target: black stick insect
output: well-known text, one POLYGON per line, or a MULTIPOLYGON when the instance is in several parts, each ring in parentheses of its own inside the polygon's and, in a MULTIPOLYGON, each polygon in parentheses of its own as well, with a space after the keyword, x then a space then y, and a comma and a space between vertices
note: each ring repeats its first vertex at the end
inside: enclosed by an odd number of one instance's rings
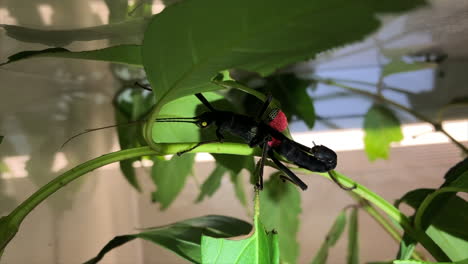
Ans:
MULTIPOLYGON (((216 127, 216 133, 217 139, 200 142, 194 146, 176 154, 180 155, 205 144, 224 141, 223 132, 227 132, 242 139, 251 147, 259 146, 262 150, 261 157, 257 164, 256 171, 258 175, 257 189, 263 189, 263 172, 264 162, 267 156, 272 160, 279 169, 287 175, 287 177, 282 177, 283 180, 288 180, 295 184, 303 190, 307 190, 307 185, 288 168, 276 158, 275 152, 300 167, 311 171, 320 172, 328 172, 332 180, 341 188, 345 190, 352 190, 356 186, 348 187, 341 184, 336 178, 332 171, 337 166, 337 155, 333 150, 321 145, 315 145, 311 148, 307 147, 288 138, 280 132, 287 127, 287 120, 283 112, 277 109, 269 114, 269 124, 259 120, 265 113, 272 99, 270 94, 255 118, 227 111, 216 110, 201 93, 194 94, 210 111, 202 114, 196 117, 184 118, 159 118, 155 120, 158 122, 184 122, 196 124, 199 128, 206 128, 214 124, 216 127)), ((151 90, 150 88, 140 85, 144 89, 151 90)))
MULTIPOLYGON (((196 145, 176 154, 181 155, 205 144, 225 141, 222 133, 227 132, 242 139, 252 148, 258 146, 263 150, 260 159, 257 163, 255 172, 258 176, 256 185, 258 189, 263 189, 263 171, 265 160, 268 156, 280 170, 288 176, 281 176, 282 180, 287 180, 293 183, 303 190, 307 190, 307 185, 287 167, 277 159, 275 153, 279 154, 299 167, 316 172, 327 172, 332 180, 341 188, 345 190, 352 190, 356 186, 348 187, 341 184, 334 175, 333 170, 337 164, 337 156, 334 151, 322 145, 315 145, 311 148, 305 146, 290 139, 280 132, 287 128, 287 120, 283 112, 277 108, 268 114, 268 123, 260 121, 272 100, 271 94, 266 100, 255 118, 250 116, 243 115, 232 112, 216 110, 201 93, 194 94, 210 111, 205 112, 198 116, 194 117, 166 118, 157 118, 155 122, 173 122, 192 123, 201 128, 206 128, 212 125, 216 125, 216 139, 197 143, 196 145)), ((72 139, 85 133, 105 128, 115 127, 115 125, 96 129, 87 130, 70 138, 64 145, 72 139)), ((152 91, 152 89, 137 83, 135 84, 146 90, 152 91)), ((137 123, 141 123, 141 121, 136 121, 124 125, 131 125, 137 123)))

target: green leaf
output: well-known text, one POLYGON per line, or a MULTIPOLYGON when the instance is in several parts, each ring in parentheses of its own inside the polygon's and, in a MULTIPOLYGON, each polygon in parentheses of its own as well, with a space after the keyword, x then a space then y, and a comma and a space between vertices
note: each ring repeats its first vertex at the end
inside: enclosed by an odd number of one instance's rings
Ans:
POLYGON ((427 189, 420 189, 410 192, 404 196, 406 201, 414 208, 418 208, 414 217, 415 227, 422 230, 426 230, 426 232, 451 260, 457 261, 468 258, 468 241, 468 232, 465 227, 468 222, 468 203, 456 195, 456 192, 468 192, 468 161, 465 159, 450 169, 445 176, 446 180, 439 189, 435 190, 427 189))
POLYGON ((159 202, 161 205, 161 210, 166 209, 174 200, 183 188, 185 184, 187 177, 191 172, 194 161, 195 154, 187 153, 181 156, 174 155, 170 161, 164 161, 153 159, 154 163, 152 170, 152 177, 153 181, 157 187, 156 191, 152 193, 152 198, 153 202, 159 202))
POLYGON ((468 259, 466 260, 454 262, 430 262, 426 261, 410 260, 395 260, 391 263, 396 264, 468 264, 468 259))
POLYGON ((239 174, 235 174, 231 172, 230 175, 231 182, 233 183, 234 187, 235 194, 240 203, 245 207, 247 204, 247 200, 245 192, 244 183, 241 176, 243 175, 239 174))
POLYGON ((407 232, 405 232, 400 242, 399 246, 399 250, 397 254, 397 259, 403 260, 410 259, 416 247, 417 243, 417 241, 410 236, 407 232))
POLYGON ((137 179, 135 170, 133 166, 133 162, 137 160, 135 159, 128 159, 130 160, 126 160, 119 162, 119 167, 127 181, 138 191, 141 192, 141 188, 137 179))
POLYGON ((379 158, 387 159, 391 142, 398 142, 402 140, 403 136, 399 121, 391 110, 382 105, 373 105, 369 110, 365 117, 364 123, 365 135, 364 140, 366 152, 369 160, 373 161, 379 158))
POLYGON ((91 41, 103 39, 110 39, 112 42, 141 44, 144 31, 150 19, 148 18, 137 18, 135 19, 127 20, 122 22, 99 26, 68 30, 46 30, 36 29, 12 25, 0 25, 5 30, 7 35, 10 37, 23 42, 44 44, 48 46, 61 47, 68 45, 76 41, 91 41))
POLYGON ((91 264, 99 262, 107 252, 134 239, 139 238, 152 242, 172 251, 176 254, 191 262, 197 263, 201 263, 200 247, 202 235, 208 235, 214 237, 232 237, 247 234, 252 228, 250 224, 242 220, 237 219, 225 216, 211 215, 190 219, 164 226, 144 229, 142 233, 118 236, 113 239, 99 252, 97 256, 84 264, 91 264))
POLYGON ((390 12, 399 12, 423 5, 424 1, 383 0, 378 2, 370 1, 348 1, 340 0, 320 1, 294 0, 286 5, 281 0, 259 1, 241 0, 229 3, 216 0, 201 0, 197 1, 185 1, 168 7, 161 13, 153 17, 145 33, 142 54, 144 66, 151 84, 156 90, 157 100, 161 105, 182 96, 220 88, 210 84, 210 80, 219 72, 227 69, 238 68, 266 75, 283 66, 313 57, 320 52, 349 43, 361 40, 367 35, 375 31, 380 25, 377 15, 390 12))
POLYGON ((461 176, 462 176, 464 172, 468 171, 468 158, 465 158, 464 160, 458 163, 447 172, 444 177, 445 181, 443 185, 441 187, 447 186, 451 184, 452 182, 456 180, 461 176))
POLYGON ((281 108, 286 114, 289 120, 292 114, 303 120, 310 129, 313 128, 315 120, 315 112, 313 102, 311 98, 307 93, 307 89, 310 85, 310 81, 300 79, 294 74, 280 74, 278 75, 273 75, 267 78, 266 88, 273 94, 274 98, 277 98, 281 103, 281 108))
POLYGON ((415 218, 415 225, 417 228, 424 229, 429 223, 433 215, 438 214, 437 211, 443 206, 445 206, 445 202, 453 196, 457 192, 468 192, 468 169, 458 177, 445 186, 445 184, 439 189, 427 196, 421 204, 416 213, 415 218))
POLYGON ((252 156, 231 155, 227 154, 212 154, 218 164, 222 166, 228 170, 230 174, 231 181, 234 185, 234 188, 236 196, 243 206, 247 206, 247 201, 244 188, 244 183, 242 177, 240 173, 243 168, 247 169, 250 173, 252 179, 255 168, 254 160, 252 156))
POLYGON ((347 263, 350 264, 359 264, 359 250, 358 229, 358 208, 353 208, 351 211, 348 230, 348 250, 347 263))
POLYGON ((452 196, 444 205, 444 207, 439 211, 437 215, 429 216, 427 217, 431 217, 431 225, 427 228, 426 232, 442 249, 452 261, 459 261, 468 258, 468 230, 467 226, 468 222, 468 202, 457 196, 452 196))
MULTIPOLYGON (((141 125, 137 124, 129 125, 124 125, 134 121, 141 120, 145 114, 150 110, 154 100, 153 96, 149 93, 141 89, 129 88, 124 88, 118 92, 114 99, 114 106, 116 119, 117 123, 122 125, 116 127, 118 136, 118 138, 121 149, 128 149, 142 146, 144 142, 142 135, 141 125)), ((135 170, 133 167, 133 163, 140 159, 136 158, 135 159, 131 159, 120 161, 120 169, 127 180, 133 187, 139 191, 142 191, 137 180, 135 170)))
POLYGON ((297 263, 297 259, 299 254, 299 245, 297 241, 297 235, 299 227, 299 215, 301 212, 301 198, 297 187, 292 184, 282 182, 279 177, 279 173, 274 173, 264 185, 264 190, 260 194, 261 203, 260 214, 260 218, 262 222, 267 230, 276 230, 279 235, 279 245, 281 260, 282 263, 297 263))
POLYGON ((393 60, 392 60, 387 64, 383 67, 382 76, 384 77, 395 74, 400 73, 416 71, 426 69, 433 68, 437 67, 437 63, 422 62, 418 62, 408 63, 400 59, 395 59, 393 60))
MULTIPOLYGON (((155 122, 153 126, 153 133, 152 137, 155 142, 196 142, 200 141, 200 134, 201 130, 194 124, 188 123, 166 122, 155 122)), ((194 117, 204 112, 208 111, 195 96, 187 96, 178 99, 167 104, 162 108, 158 116, 162 118, 173 117, 194 117)), ((204 97, 210 102, 218 100, 222 98, 220 95, 213 93, 203 93, 204 97)), ((213 134, 209 139, 214 139, 216 138, 213 134)))
POLYGON ((24 59, 39 57, 49 57, 70 58, 90 60, 94 60, 127 64, 139 66, 142 66, 141 57, 141 46, 137 45, 120 45, 102 49, 86 51, 73 52, 63 48, 52 48, 36 51, 23 51, 8 57, 8 61, 0 65, 1 66, 24 59))
POLYGON ((203 235, 201 245, 202 263, 208 263, 212 264, 221 263, 230 263, 234 264, 238 263, 261 264, 259 263, 270 264, 279 264, 278 239, 275 231, 267 232, 261 222, 258 215, 259 206, 258 195, 256 195, 256 212, 254 218, 254 222, 255 230, 248 238, 240 240, 231 240, 219 238, 215 238, 203 235))
POLYGON ((400 203, 405 203, 412 207, 412 208, 416 210, 427 196, 435 191, 435 189, 427 189, 421 188, 423 189, 416 189, 408 192, 395 202, 395 207, 399 207, 400 203))
POLYGON ((212 172, 210 175, 202 185, 201 188, 200 193, 197 199, 196 200, 197 203, 202 201, 203 200, 205 196, 211 197, 221 185, 221 181, 222 177, 227 171, 227 169, 222 166, 218 165, 212 172))
POLYGON ((252 156, 233 155, 227 154, 212 154, 218 164, 224 167, 234 174, 239 174, 244 167, 247 170, 252 173, 254 172, 255 168, 254 160, 252 156))
POLYGON ((328 253, 330 248, 335 245, 338 240, 341 236, 345 228, 346 222, 346 211, 342 210, 335 220, 319 250, 314 257, 311 264, 323 264, 327 263, 328 253))

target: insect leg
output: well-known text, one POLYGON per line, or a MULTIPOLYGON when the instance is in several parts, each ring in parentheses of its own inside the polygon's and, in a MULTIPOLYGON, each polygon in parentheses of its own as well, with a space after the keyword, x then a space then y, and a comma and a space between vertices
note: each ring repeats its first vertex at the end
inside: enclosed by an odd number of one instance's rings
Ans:
POLYGON ((328 173, 331 179, 342 189, 348 191, 355 189, 357 187, 355 183, 353 186, 349 187, 347 187, 340 183, 334 174, 333 171, 328 171, 328 173))
POLYGON ((268 108, 268 107, 270 104, 272 100, 272 95, 270 94, 268 94, 266 99, 256 117, 257 122, 258 121, 262 119, 261 118, 265 112, 268 108))
POLYGON ((258 190, 262 190, 263 188, 263 177, 264 165, 266 157, 268 150, 268 145, 267 143, 263 143, 262 148, 262 154, 260 160, 257 162, 255 171, 255 175, 257 175, 257 182, 256 186, 258 190))
POLYGON ((199 147, 200 146, 211 143, 215 143, 222 142, 218 139, 214 139, 216 140, 212 140, 200 142, 198 143, 194 146, 190 148, 176 153, 179 157, 180 156, 183 154, 193 150, 199 147))
POLYGON ((201 93, 198 93, 194 95, 204 104, 202 105, 205 105, 210 111, 215 112, 217 111, 214 108, 208 101, 201 93))
POLYGON ((274 154, 272 150, 269 150, 268 153, 269 156, 278 167, 278 168, 286 174, 291 180, 293 182, 299 187, 303 190, 305 190, 309 187, 298 177, 288 168, 284 165, 277 159, 274 156, 274 154))

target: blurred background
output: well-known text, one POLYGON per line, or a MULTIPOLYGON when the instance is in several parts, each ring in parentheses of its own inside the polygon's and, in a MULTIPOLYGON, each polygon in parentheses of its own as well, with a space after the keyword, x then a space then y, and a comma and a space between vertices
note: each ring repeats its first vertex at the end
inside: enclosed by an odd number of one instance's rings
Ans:
MULTIPOLYGON (((114 129, 94 132, 80 137, 61 148, 63 142, 84 129, 116 124, 112 102, 116 93, 126 81, 144 74, 139 70, 100 62, 53 58, 38 58, 0 67, 1 90, 0 95, 0 134, 6 136, 0 148, 0 214, 4 216, 40 187, 61 173, 89 159, 120 149, 114 129)), ((144 190, 140 194, 128 184, 117 165, 110 165, 90 173, 62 189, 32 212, 2 257, 2 263, 81 263, 93 257, 113 236, 136 232, 138 228, 163 225, 185 219, 208 214, 227 215, 251 221, 244 208, 235 197, 232 183, 225 177, 220 188, 215 195, 197 204, 193 202, 199 194, 199 183, 205 179, 214 167, 214 161, 207 155, 198 155, 194 173, 177 199, 166 211, 160 211, 159 206, 151 203, 150 194, 155 188, 149 177, 149 168, 138 164, 137 176, 144 190)), ((294 65, 287 69, 304 78, 316 76, 337 79, 374 93, 375 84, 384 81, 388 89, 381 91, 386 97, 435 119, 438 109, 455 98, 468 97, 468 2, 462 0, 432 1, 430 6, 405 15, 382 17, 385 26, 361 42, 322 54, 314 60, 294 65), (442 58, 437 67, 393 75, 382 80, 380 76, 385 52, 399 49, 411 51, 412 59, 424 60, 429 56, 442 58)), ((362 124, 364 116, 373 103, 370 99, 319 83, 310 92, 318 119, 312 132, 302 121, 292 121, 290 128, 294 139, 309 146, 315 141, 337 151, 339 159, 337 170, 371 189, 391 202, 416 187, 435 188, 442 183, 445 172, 462 158, 462 154, 443 134, 432 132, 432 127, 403 112, 395 112, 403 124, 404 140, 392 147, 389 160, 369 161, 364 151, 362 124)), ((68 1, 50 0, 34 1, 0 0, 0 24, 9 24, 47 30, 72 29, 115 23, 127 16, 126 1, 68 1)), ((312 174, 300 177, 310 186, 307 192, 301 192, 302 204, 301 224, 298 238, 301 246, 299 263, 310 262, 340 210, 353 202, 348 195, 324 178, 312 174)), ((367 214, 360 214, 360 253, 362 262, 392 259, 399 247, 367 214)), ((101 263, 186 263, 183 259, 166 250, 145 241, 136 240, 106 255, 101 263)), ((444 128, 456 139, 466 145, 468 141, 468 111, 464 108, 453 108, 445 114, 444 128)), ((111 36, 99 40, 74 42, 65 46, 72 50, 90 50, 120 43, 140 43, 141 32, 129 32, 126 38, 111 36)), ((0 32, 0 62, 6 61, 8 56, 24 50, 46 49, 46 45, 23 42, 7 36, 5 29, 0 32)), ((346 237, 332 250, 329 263, 343 263, 346 255, 346 237)), ((164 3, 154 0, 150 13, 157 13, 164 9, 164 3)))

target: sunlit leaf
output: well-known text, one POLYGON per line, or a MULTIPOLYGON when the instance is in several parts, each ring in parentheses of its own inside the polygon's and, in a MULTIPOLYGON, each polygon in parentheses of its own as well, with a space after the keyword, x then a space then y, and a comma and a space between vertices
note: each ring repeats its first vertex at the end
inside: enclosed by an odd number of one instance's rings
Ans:
POLYGON ((171 160, 166 161, 154 160, 154 164, 152 168, 152 179, 156 186, 156 191, 152 193, 152 200, 161 204, 161 210, 166 209, 175 199, 183 188, 185 184, 187 177, 191 172, 194 161, 195 154, 187 153, 180 156, 174 155, 171 160))
POLYGON ((416 71, 426 69, 434 68, 438 65, 436 63, 424 62, 416 62, 408 63, 400 59, 395 59, 393 60, 392 60, 387 64, 383 67, 382 76, 385 77, 394 74, 408 72, 416 71))
POLYGON ((397 142, 402 140, 403 136, 399 121, 392 111, 382 105, 373 105, 366 114, 364 122, 365 138, 364 136, 365 149, 369 160, 373 161, 379 158, 387 159, 389 152, 391 142, 397 142))
POLYGON ((349 218, 348 237, 348 248, 347 263, 350 264, 359 264, 359 248, 358 227, 358 208, 353 208, 351 211, 350 220, 349 218))
MULTIPOLYGON (((195 124, 174 122, 156 122, 153 126, 153 140, 156 142, 197 142, 201 140, 200 133, 205 131, 206 129, 200 130, 195 124)), ((162 118, 173 117, 194 117, 204 112, 208 111, 195 96, 187 96, 178 99, 167 104, 162 108, 158 116, 162 118)), ((210 102, 218 100, 222 98, 221 96, 214 93, 203 93, 204 97, 210 102)), ((215 139, 215 136, 210 136, 210 139, 215 139)))
POLYGON ((106 253, 115 248, 133 240, 139 238, 155 243, 171 251, 189 261, 195 263, 201 263, 201 258, 200 247, 202 235, 207 235, 213 237, 232 237, 247 234, 252 228, 250 224, 242 220, 237 219, 225 216, 209 215, 158 227, 144 229, 144 231, 136 234, 118 236, 113 239, 100 251, 96 257, 86 262, 86 264, 91 264, 99 262, 103 258, 106 253))
POLYGON ((297 263, 297 259, 299 254, 299 245, 297 239, 297 235, 299 227, 299 215, 301 212, 301 198, 297 187, 287 182, 282 182, 279 178, 279 176, 276 172, 264 185, 264 189, 260 194, 261 203, 260 214, 260 218, 262 222, 267 230, 274 230, 278 232, 280 254, 282 263, 297 263))
POLYGON ((253 233, 247 238, 240 240, 232 240, 220 238, 215 238, 208 236, 203 236, 201 245, 202 263, 219 264, 230 263, 269 264, 279 264, 278 239, 275 231, 267 232, 261 222, 257 214, 254 219, 255 228, 253 233))
POLYGON ((138 66, 142 66, 141 57, 141 46, 137 45, 120 45, 97 50, 83 51, 78 51, 74 52, 63 48, 50 48, 42 50, 32 51, 23 51, 8 57, 8 61, 0 64, 0 66, 21 60, 26 59, 40 57, 47 57, 70 58, 102 61, 134 65, 138 66))
POLYGON ((281 0, 259 1, 240 0, 230 3, 227 10, 225 2, 214 0, 201 0, 197 1, 185 1, 168 7, 161 13, 153 17, 145 33, 142 52, 143 62, 151 84, 157 91, 157 100, 163 104, 182 96, 220 88, 210 85, 210 80, 220 71, 234 68, 238 68, 266 75, 283 66, 313 57, 318 53, 329 49, 360 40, 377 29, 380 24, 377 15, 392 12, 399 12, 423 5, 424 1, 408 1, 384 0, 376 2, 370 1, 345 1, 341 0, 321 1, 293 0, 286 5, 281 0))
POLYGON ((311 263, 314 264, 323 264, 327 263, 328 253, 330 248, 335 245, 338 240, 341 236, 345 228, 346 224, 346 211, 342 210, 335 220, 332 226, 328 232, 326 237, 319 250, 314 257, 311 263))

